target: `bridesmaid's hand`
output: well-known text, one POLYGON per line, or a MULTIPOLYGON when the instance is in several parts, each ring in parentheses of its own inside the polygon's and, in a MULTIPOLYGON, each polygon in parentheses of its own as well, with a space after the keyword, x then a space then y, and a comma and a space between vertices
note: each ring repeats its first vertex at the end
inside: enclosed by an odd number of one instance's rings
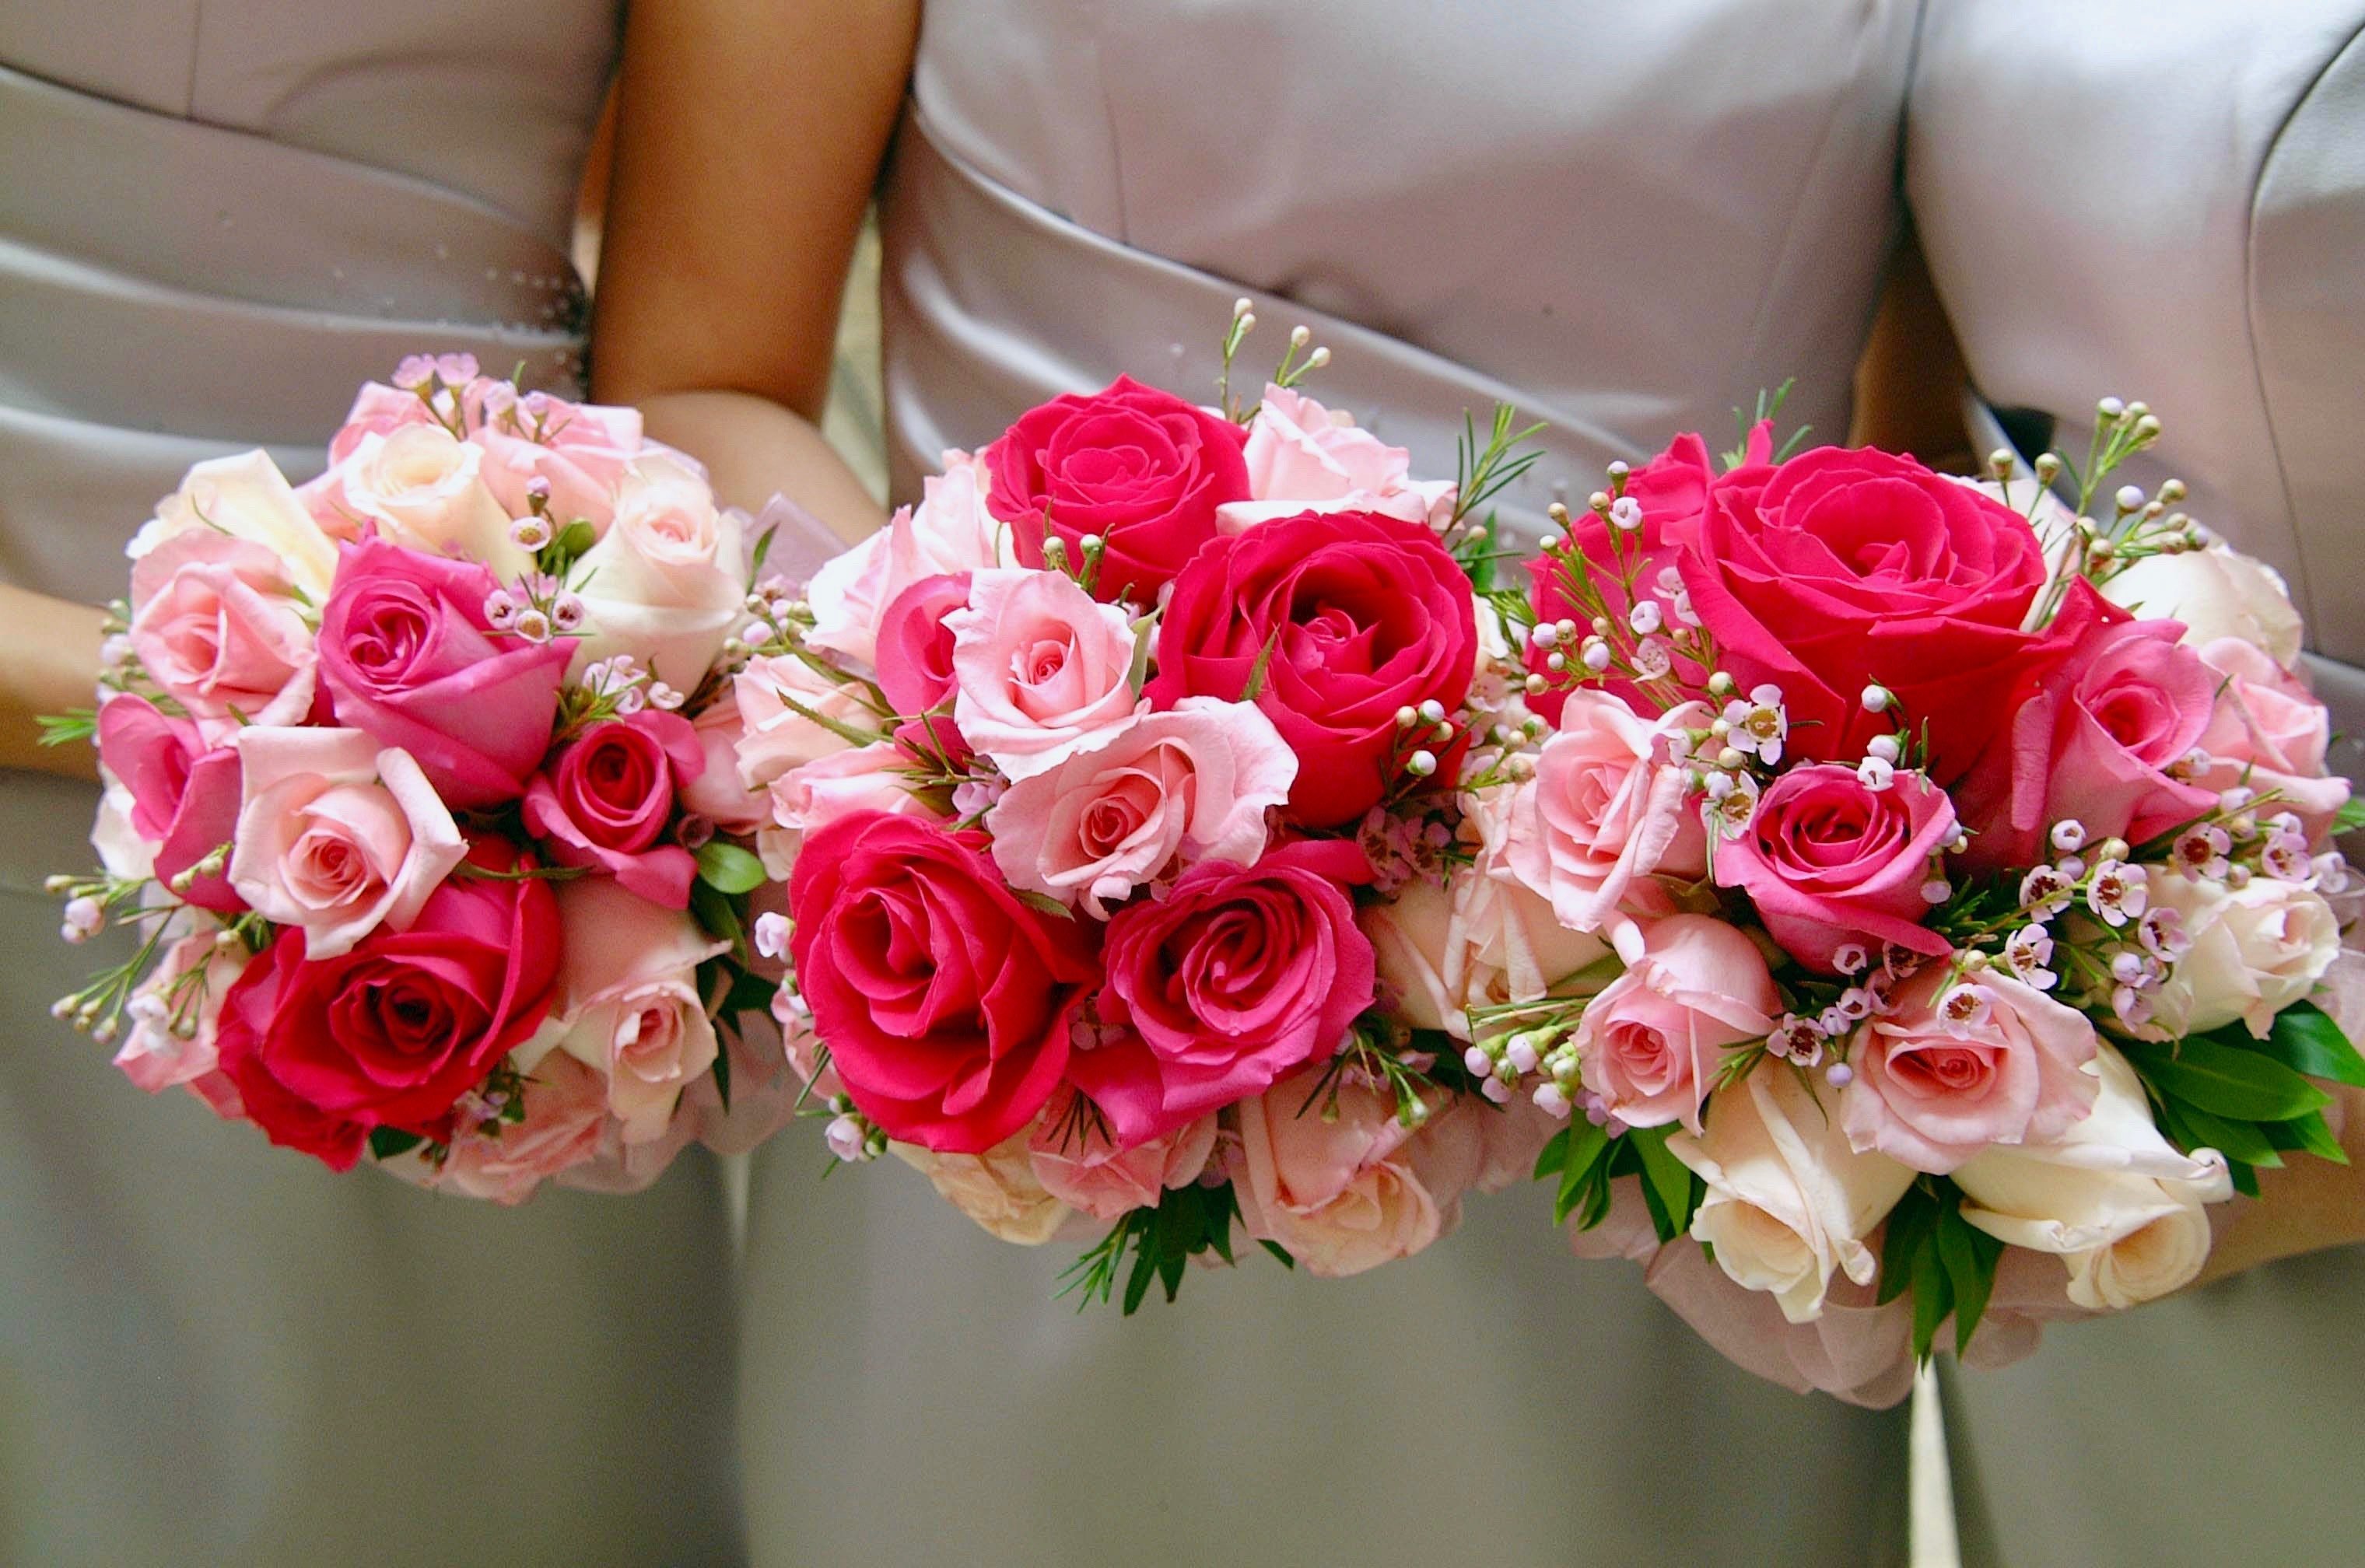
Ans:
POLYGON ((0 584, 0 767, 32 770, 95 781, 97 757, 89 745, 78 743, 52 747, 39 745, 38 717, 94 705, 105 616, 100 610, 0 584))

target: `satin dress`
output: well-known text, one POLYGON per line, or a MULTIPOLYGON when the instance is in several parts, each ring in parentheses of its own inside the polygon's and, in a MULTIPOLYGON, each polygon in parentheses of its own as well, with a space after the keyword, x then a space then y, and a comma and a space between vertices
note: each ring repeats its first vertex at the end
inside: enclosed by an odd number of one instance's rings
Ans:
MULTIPOLYGON (((49 1018, 49 1004, 119 949, 65 946, 43 876, 88 865, 94 790, 14 774, 0 788, 0 1561, 54 1568, 185 1565, 731 1563, 743 1558, 728 1410, 733 1397, 729 1227, 712 1162, 696 1155, 636 1199, 552 1191, 518 1212, 428 1194, 365 1170, 342 1178, 176 1093, 150 1099, 109 1067, 106 1050, 49 1018)), ((605 0, 432 0, 371 6, 324 0, 135 0, 102 6, 18 0, 0 8, 0 574, 15 584, 96 604, 125 591, 124 543, 194 460, 264 444, 297 479, 312 474, 356 386, 411 352, 463 351, 555 390, 577 386, 581 294, 566 252, 578 170, 617 50, 618 11, 605 0)))
MULTIPOLYGON (((2082 456, 2096 397, 2144 398, 2165 422, 2164 441, 2134 472, 2146 485, 2172 473, 2191 487, 2185 510, 2282 572, 2307 622, 2309 674, 2334 712, 2336 769, 2365 779, 2365 4, 2345 0, 2228 6, 2217 0, 1933 0, 1911 109, 1909 200, 1979 398, 2013 426, 2082 456)), ((2361 1515, 2353 1474, 2365 1428, 2365 1248, 2345 1248, 2271 1265, 2129 1313, 2052 1328, 2040 1353, 2015 1369, 1955 1375, 1945 1386, 1966 1562, 2034 1568, 2106 1562, 2354 1562, 2361 1515)))
MULTIPOLYGON (((945 447, 983 443, 1033 403, 1126 373, 1211 401, 1234 297, 1258 311, 1235 389, 1252 395, 1295 323, 1335 356, 1306 389, 1414 453, 1417 473, 1451 476, 1465 409, 1483 421, 1498 398, 1551 424, 1544 462, 1502 498, 1506 531, 1531 539, 1555 496, 1584 497, 1612 458, 1640 459, 1683 429, 1731 444, 1736 406, 1795 375, 1787 415, 1836 439, 1899 214, 1896 160, 1917 7, 1881 0, 1604 0, 1579 6, 938 0, 925 9, 911 104, 884 180, 883 341, 892 484, 908 499, 945 447)), ((1341 1282, 1290 1276, 1260 1253, 1133 1318, 1051 1298, 1073 1248, 1019 1249, 988 1238, 893 1161, 822 1181, 820 1140, 793 1128, 754 1157, 743 1325, 742 1425, 751 1546, 757 1562, 941 1562, 991 1568, 1245 1563, 1382 1568, 1449 1562, 1889 1562, 1904 1551, 1905 1416, 1799 1396, 1732 1368, 1644 1290, 1631 1267, 1571 1258, 1539 1189, 1470 1200, 1462 1228, 1418 1257, 1341 1282)))

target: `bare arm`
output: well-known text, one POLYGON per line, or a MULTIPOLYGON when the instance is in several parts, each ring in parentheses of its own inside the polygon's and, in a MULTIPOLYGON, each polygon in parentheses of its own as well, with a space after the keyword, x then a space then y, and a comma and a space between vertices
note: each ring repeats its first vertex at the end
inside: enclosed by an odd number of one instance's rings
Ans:
POLYGON ((81 743, 51 748, 39 745, 37 716, 91 707, 94 701, 104 615, 100 610, 0 584, 0 767, 35 770, 86 779, 96 778, 95 752, 81 743))
POLYGON ((1849 442, 1911 454, 1934 468, 1967 472, 1976 462, 1963 421, 1960 398, 1967 380, 1964 359, 1914 234, 1909 230, 1891 260, 1873 328, 1855 377, 1855 410, 1849 442))
POLYGON ((754 508, 777 491, 793 498, 850 541, 876 529, 884 519, 861 484, 823 441, 816 427, 829 383, 835 330, 851 253, 905 89, 917 28, 917 0, 640 0, 630 9, 593 338, 594 393, 604 401, 638 403, 653 434, 707 462, 725 499, 754 508))

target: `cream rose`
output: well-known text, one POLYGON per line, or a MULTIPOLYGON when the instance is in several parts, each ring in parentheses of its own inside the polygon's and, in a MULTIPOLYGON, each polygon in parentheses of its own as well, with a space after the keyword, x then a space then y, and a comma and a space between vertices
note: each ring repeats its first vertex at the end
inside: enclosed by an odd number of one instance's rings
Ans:
POLYGON ((2149 878, 2150 906, 2175 912, 2190 946, 2160 984, 2146 993, 2153 1010, 2145 1035, 2162 1040, 2214 1029, 2239 1020, 2258 1037, 2265 1038, 2277 1014, 2307 996, 2339 952, 2338 921, 2326 898, 2306 887, 2259 876, 2238 890, 2162 869, 2149 878))
POLYGON ((188 472, 177 492, 160 502, 156 515, 139 531, 126 551, 136 563, 169 537, 191 532, 215 532, 263 545, 276 556, 287 579, 315 605, 325 603, 338 566, 336 544, 317 524, 267 453, 258 450, 196 464, 188 472))
POLYGON ((745 594, 740 515, 718 510, 704 475, 675 456, 645 454, 619 482, 613 517, 607 530, 577 566, 587 618, 575 667, 623 652, 636 656, 663 680, 686 693, 696 689, 744 612, 745 594))
POLYGON ((1691 1223, 1692 1237, 1713 1247, 1718 1266, 1740 1286, 1773 1294, 1789 1323, 1810 1322, 1820 1316, 1835 1271, 1858 1285, 1869 1283, 1877 1272, 1877 1259, 1867 1239, 1916 1179, 1913 1170, 1881 1154, 1855 1152, 1842 1129, 1838 1105, 1826 1102, 1818 1079, 1805 1081, 1783 1062, 1766 1060, 1743 1081, 1714 1095, 1702 1135, 1672 1134, 1667 1148, 1705 1182, 1709 1190, 1691 1223))
POLYGON ((720 1050, 717 1036, 697 987, 696 968, 730 946, 707 936, 691 918, 641 899, 608 878, 586 878, 556 885, 566 941, 561 961, 556 1026, 546 1025, 533 1046, 512 1053, 519 1069, 531 1072, 552 1045, 603 1074, 610 1113, 621 1122, 623 1143, 647 1144, 665 1136, 680 1092, 711 1069, 720 1050))
POLYGON ((2101 1087, 2093 1112, 2054 1144, 1996 1148, 1975 1157, 1953 1173, 1965 1196, 1965 1220, 2010 1245, 2059 1255, 2068 1267, 2070 1301, 2090 1310, 2115 1310, 2169 1294, 2197 1277, 2210 1249, 2211 1233, 2203 1204, 2225 1200, 2233 1190, 2222 1158, 2190 1159, 2172 1148, 2156 1127, 2140 1081, 2118 1051, 2102 1044, 2092 1065, 2101 1087))
POLYGON ((980 1154, 938 1153, 898 1141, 889 1145, 897 1157, 926 1176, 939 1195, 999 1240, 1034 1247, 1052 1239, 1071 1211, 1048 1191, 1036 1175, 1025 1131, 980 1154))
POLYGON ((531 557, 510 539, 510 518, 481 479, 482 447, 455 438, 439 424, 408 424, 388 433, 366 432, 337 472, 344 507, 391 542, 429 554, 456 556, 477 562, 506 581, 531 568, 531 557))
POLYGON ((2201 550, 2146 557, 2124 567, 2101 586, 2104 599, 2146 617, 2173 619, 2186 625, 2184 643, 2199 646, 2230 636, 2258 646, 2286 668, 2297 664, 2303 627, 2281 576, 2265 563, 2219 544, 2201 550))

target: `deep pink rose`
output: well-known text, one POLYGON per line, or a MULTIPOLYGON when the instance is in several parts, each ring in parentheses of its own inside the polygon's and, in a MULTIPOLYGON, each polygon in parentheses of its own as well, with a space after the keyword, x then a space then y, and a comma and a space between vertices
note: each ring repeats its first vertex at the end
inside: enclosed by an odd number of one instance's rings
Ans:
POLYGON ((810 835, 789 882, 793 968, 835 1070, 858 1109, 893 1137, 943 1153, 982 1153, 1023 1128, 1048 1102, 1067 1068, 1073 1006, 1096 972, 1082 923, 1044 918, 1011 894, 988 857, 984 834, 945 829, 913 818, 871 812, 843 817, 810 835))
POLYGON ((979 457, 992 477, 986 499, 992 515, 1012 525, 1022 564, 1040 567, 1046 530, 1059 536, 1078 562, 1084 535, 1098 535, 1106 544, 1094 589, 1102 599, 1151 602, 1201 545, 1216 535, 1216 508, 1250 498, 1243 431, 1218 415, 1123 376, 1093 396, 1063 395, 1023 416, 979 457))
POLYGON ((319 658, 338 722, 411 754, 447 805, 455 810, 489 808, 521 796, 548 746, 561 682, 573 649, 565 638, 539 645, 491 633, 483 609, 496 581, 484 567, 370 540, 345 549, 322 619, 319 658))
POLYGON ((1601 1098, 1607 1110, 1632 1126, 1653 1126, 1679 1121, 1696 1133, 1700 1127, 1700 1108, 1712 1084, 1722 1049, 1768 1034, 1781 1010, 1778 993, 1759 947, 1739 928, 1709 916, 1684 913, 1661 919, 1647 931, 1645 954, 1594 998, 1583 1012, 1575 1038, 1584 1085, 1601 1098))
POLYGON ((1373 945, 1357 926, 1347 884, 1369 879, 1368 862, 1352 844, 1333 840, 1304 842, 1272 850, 1252 867, 1207 860, 1184 872, 1163 900, 1129 903, 1111 919, 1104 957, 1107 978, 1097 1004, 1103 1022, 1122 1033, 1070 1058, 1069 1075, 1108 1116, 1124 1148, 1251 1095, 1295 1069, 1336 1051, 1357 1016, 1375 1003, 1376 964, 1373 945))
POLYGON ((1942 965, 1913 977, 1895 994, 1893 1010, 1864 1025, 1850 1058, 1855 1075, 1843 1094, 1842 1121, 1854 1148, 1878 1151, 1915 1170, 1944 1174, 1991 1146, 2053 1142, 2093 1108, 2099 1091, 2098 1080, 2084 1069, 2096 1057, 2096 1032, 2084 1015, 1995 968, 1959 979, 1942 965))
POLYGON ((970 591, 970 573, 932 575, 914 583, 892 599, 880 619, 876 662, 880 688, 899 715, 918 715, 950 704, 958 686, 953 662, 955 635, 945 621, 947 614, 968 607, 970 591))
POLYGON ((702 775, 706 752, 690 722, 675 713, 645 710, 627 717, 597 722, 566 745, 527 784, 521 807, 527 830, 547 843, 552 858, 561 865, 592 868, 615 877, 622 887, 650 902, 675 910, 686 909, 696 868, 692 854, 677 843, 659 842, 672 819, 683 787, 702 775))
POLYGON ((236 749, 229 745, 207 749, 193 722, 165 715, 144 699, 126 695, 106 702, 99 711, 96 741, 103 763, 132 795, 131 824, 141 838, 155 846, 154 871, 159 881, 191 904, 222 913, 238 913, 247 906, 227 880, 227 863, 180 890, 173 888, 176 878, 219 850, 226 850, 234 838, 241 796, 241 768, 236 749))
MULTIPOLYGON (((1395 721, 1399 710, 1433 700, 1452 714, 1469 691, 1478 648, 1468 579, 1428 527, 1371 513, 1303 513, 1211 543, 1179 576, 1160 632, 1160 672, 1144 691, 1157 709, 1169 709, 1189 695, 1239 701, 1262 672, 1256 700, 1300 760, 1289 812, 1305 825, 1331 826, 1358 819, 1383 798, 1403 734, 1395 721)), ((1440 755, 1439 775, 1451 778, 1450 756, 1440 755)))
POLYGON ((1680 569, 1692 608, 1717 645, 1720 665, 1746 690, 1766 682, 1779 687, 1790 713, 1789 747, 1807 760, 1856 762, 1870 739, 1899 725, 1899 710, 1875 714, 1860 705, 1864 689, 1877 683, 1893 693, 1911 734, 1929 737, 1932 776, 1943 786, 1958 778, 2019 705, 2023 682, 2048 648, 2020 627, 2047 574, 2036 536, 2025 519, 1981 492, 1936 475, 1911 458, 1868 449, 1817 448, 1780 465, 1742 467, 1717 480, 1695 550, 1685 551, 1680 569))
POLYGON ((1946 794, 1918 774, 1899 773, 1889 789, 1874 790, 1853 770, 1832 763, 1794 768, 1767 786, 1743 831, 1718 846, 1712 859, 1716 882, 1747 890, 1767 930, 1792 958, 1827 975, 1839 973, 1833 954, 1849 943, 1877 955, 1885 942, 1933 957, 1951 950, 1946 940, 1920 923, 1932 906, 1922 894, 1924 885, 1945 875, 1938 857, 1957 831, 1954 809, 1946 794))
MULTIPOLYGON (((307 962, 301 927, 289 927, 247 968, 226 999, 217 1032, 221 1069, 236 1085, 246 1113, 277 1144, 304 1149, 341 1170, 355 1163, 369 1128, 382 1125, 440 1137, 454 1102, 541 1025, 552 1001, 562 946, 557 905, 547 882, 535 878, 472 877, 464 870, 436 889, 407 932, 380 929, 339 958, 307 962)), ((530 867, 501 840, 482 840, 471 850, 471 863, 499 874, 530 867)))
POLYGON ((2215 809, 2217 791, 2170 776, 2169 768, 2183 763, 2210 725, 2219 677, 2180 642, 2180 622, 2135 620, 2106 601, 2081 577, 2071 588, 2048 635, 2061 653, 1956 790, 1962 816, 1974 832, 1969 858, 1981 867, 2023 866, 2045 857, 2044 839, 2052 823, 2075 818, 2091 841, 2116 834, 2136 844, 2215 809))
POLYGON ((219 742, 242 724, 299 723, 312 704, 316 676, 313 641, 280 558, 263 544, 201 529, 172 535, 138 561, 133 569, 129 639, 141 666, 164 692, 181 704, 210 741, 219 742))

